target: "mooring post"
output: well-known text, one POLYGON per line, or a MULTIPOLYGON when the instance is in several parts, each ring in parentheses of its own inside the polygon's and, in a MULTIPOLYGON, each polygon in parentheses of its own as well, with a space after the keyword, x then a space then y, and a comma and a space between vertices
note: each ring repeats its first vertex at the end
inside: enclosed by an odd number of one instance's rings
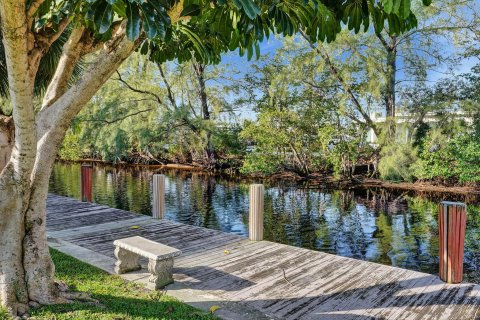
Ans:
POLYGON ((165 214, 165 176, 161 174, 153 174, 153 208, 152 212, 153 218, 159 219, 163 219, 165 214))
POLYGON ((263 240, 264 222, 264 186, 261 184, 254 184, 250 186, 249 205, 249 239, 253 241, 259 241, 263 240))
POLYGON ((82 164, 81 169, 81 198, 83 202, 92 202, 92 180, 93 166, 90 164, 82 164))
POLYGON ((438 220, 440 241, 439 242, 439 275, 442 280, 448 283, 460 283, 463 279, 464 242, 467 216, 465 203, 451 202, 444 201, 440 203, 439 207, 438 220))

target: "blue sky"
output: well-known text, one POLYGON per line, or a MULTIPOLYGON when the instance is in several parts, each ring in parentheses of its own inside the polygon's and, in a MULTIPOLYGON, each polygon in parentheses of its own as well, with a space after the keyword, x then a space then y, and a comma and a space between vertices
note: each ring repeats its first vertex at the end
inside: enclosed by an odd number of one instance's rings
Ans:
MULTIPOLYGON (((254 57, 250 62, 246 57, 239 57, 238 51, 234 51, 225 55, 222 60, 222 64, 226 65, 233 71, 239 73, 238 78, 243 74, 254 71, 250 68, 256 61, 254 57)), ((261 50, 261 55, 268 55, 273 56, 277 50, 283 46, 283 42, 281 38, 270 37, 272 38, 263 41, 260 46, 261 50)), ((462 59, 454 70, 454 76, 469 72, 471 68, 480 61, 476 58, 462 59)), ((431 84, 443 78, 447 77, 449 76, 442 72, 447 72, 446 68, 439 68, 439 72, 429 71, 428 78, 431 84)), ((256 116, 254 112, 250 110, 241 110, 243 111, 239 114, 241 119, 255 119, 256 116)), ((455 54, 455 49, 448 43, 442 40, 439 40, 440 44, 448 54, 455 54)), ((405 74, 401 71, 397 71, 397 79, 405 79, 405 74)), ((401 59, 398 59, 398 69, 402 70, 402 63, 401 59)))

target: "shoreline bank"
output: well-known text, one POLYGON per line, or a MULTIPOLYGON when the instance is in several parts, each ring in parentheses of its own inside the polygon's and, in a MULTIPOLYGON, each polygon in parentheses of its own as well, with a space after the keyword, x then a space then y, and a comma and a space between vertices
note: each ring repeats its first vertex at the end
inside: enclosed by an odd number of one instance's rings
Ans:
POLYGON ((122 167, 131 167, 158 170, 178 170, 217 175, 230 178, 249 181, 254 180, 259 180, 272 182, 287 181, 305 185, 306 188, 314 188, 337 189, 343 190, 363 188, 382 188, 390 190, 427 193, 453 194, 467 196, 480 197, 480 186, 466 185, 443 185, 428 181, 406 182, 393 182, 380 179, 367 177, 363 175, 356 175, 349 179, 339 179, 330 174, 320 174, 318 173, 305 177, 300 176, 292 172, 283 172, 267 176, 257 175, 234 175, 224 172, 217 172, 209 170, 199 166, 173 163, 153 165, 149 164, 114 163, 101 160, 92 159, 72 160, 63 160, 59 159, 58 162, 79 164, 84 163, 93 163, 105 166, 122 167))

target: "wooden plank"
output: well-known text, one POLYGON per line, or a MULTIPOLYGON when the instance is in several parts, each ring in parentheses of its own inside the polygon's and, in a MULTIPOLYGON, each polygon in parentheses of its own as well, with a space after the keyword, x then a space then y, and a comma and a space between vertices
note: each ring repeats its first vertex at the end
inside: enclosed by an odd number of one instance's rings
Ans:
MULTIPOLYGON (((325 267, 318 270, 313 269, 313 276, 311 273, 307 275, 307 279, 317 275, 305 287, 297 291, 297 297, 292 301, 287 301, 287 303, 275 304, 271 307, 273 312, 283 318, 288 319, 298 319, 305 317, 313 311, 312 309, 319 308, 324 309, 326 305, 335 304, 336 301, 341 300, 349 301, 348 306, 351 306, 350 299, 353 294, 357 291, 357 286, 363 287, 365 284, 358 283, 369 279, 363 279, 359 276, 364 269, 364 265, 360 264, 354 264, 354 261, 346 260, 341 264, 337 261, 329 264, 325 267)), ((367 284, 365 287, 370 288, 367 284)))
MULTIPOLYGON (((223 267, 205 266, 204 265, 185 269, 181 269, 182 273, 186 275, 186 280, 195 280, 191 283, 191 287, 195 289, 212 290, 216 291, 220 295, 224 292, 241 290, 253 286, 254 282, 249 279, 248 275, 255 273, 258 269, 266 267, 270 268, 274 261, 270 250, 256 253, 254 257, 250 257, 242 256, 228 261, 223 267)), ((282 254, 282 247, 275 252, 279 260, 283 259, 282 254)))
MULTIPOLYGON (((434 276, 411 275, 407 271, 405 278, 402 282, 403 285, 399 291, 394 295, 386 296, 387 299, 383 300, 380 308, 376 308, 377 312, 377 316, 387 316, 391 318, 399 317, 410 312, 407 310, 413 310, 417 308, 424 309, 425 305, 431 302, 431 296, 433 295, 437 288, 441 290, 446 284, 434 276)), ((368 309, 367 312, 373 312, 373 309, 368 309)))
POLYGON ((276 266, 274 270, 267 268, 264 270, 253 275, 250 279, 257 284, 250 289, 252 290, 228 293, 227 297, 236 300, 261 300, 260 295, 267 295, 274 299, 275 296, 275 292, 288 292, 289 296, 293 296, 297 290, 304 287, 304 283, 301 281, 303 276, 305 276, 305 270, 312 270, 316 267, 323 268, 326 264, 333 263, 329 260, 327 255, 324 255, 319 258, 314 252, 308 252, 303 254, 295 260, 290 259, 289 261, 276 266))
MULTIPOLYGON (((121 210, 113 209, 94 204, 87 205, 76 200, 63 197, 49 196, 47 210, 47 227, 51 234, 60 236, 63 240, 108 257, 113 257, 113 240, 137 235, 182 250, 183 255, 177 258, 174 269, 176 281, 210 295, 218 296, 220 300, 236 301, 276 318, 289 319, 354 319, 361 317, 384 319, 445 319, 458 316, 462 319, 474 319, 480 307, 480 289, 476 284, 447 285, 434 276, 416 272, 265 241, 249 241, 240 236, 165 220, 158 220, 121 210), (140 220, 140 228, 132 229, 128 222, 140 220)), ((460 219, 454 224, 454 216, 450 217, 439 207, 438 223, 440 236, 450 228, 457 233, 446 245, 460 245, 462 228, 466 222, 460 219)), ((445 256, 445 265, 452 264, 455 268, 464 257, 445 256)), ((453 280, 459 275, 451 274, 453 280)), ((447 251, 440 247, 440 253, 447 251)))
POLYGON ((257 247, 262 246, 267 246, 267 244, 260 242, 252 242, 245 239, 238 241, 236 240, 229 243, 217 243, 204 250, 196 250, 188 253, 178 258, 178 266, 207 265, 218 261, 222 261, 230 259, 241 254, 253 251, 257 247), (224 253, 226 249, 227 253, 224 253))

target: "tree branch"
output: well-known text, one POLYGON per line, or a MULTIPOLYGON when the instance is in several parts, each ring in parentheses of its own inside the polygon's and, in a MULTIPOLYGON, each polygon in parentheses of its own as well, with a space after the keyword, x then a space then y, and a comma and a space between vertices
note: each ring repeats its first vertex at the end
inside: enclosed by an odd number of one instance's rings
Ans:
POLYGON ((125 35, 126 21, 111 40, 104 44, 102 51, 99 53, 96 59, 77 81, 60 97, 48 108, 42 109, 37 116, 37 129, 39 132, 39 139, 47 139, 50 134, 61 132, 63 137, 64 132, 72 120, 84 106, 110 77, 125 59, 127 59, 139 44, 141 40, 134 42, 129 41, 125 35))
POLYGON ((149 108, 149 109, 142 110, 128 114, 124 116, 117 118, 113 120, 99 119, 94 118, 86 119, 80 119, 80 121, 85 122, 100 122, 108 124, 112 124, 117 122, 122 121, 130 117, 135 116, 142 113, 148 112, 154 110, 153 108, 149 108))
POLYGON ((34 20, 34 16, 39 7, 43 4, 45 0, 33 0, 30 5, 27 12, 28 21, 29 29, 31 28, 34 20))
POLYGON ((160 63, 157 63, 158 68, 163 81, 167 89, 168 99, 169 97, 170 102, 175 109, 177 109, 176 101, 175 100, 171 87, 168 81, 167 80, 162 67, 160 63))
MULTIPOLYGON (((69 17, 65 17, 59 24, 56 29, 49 28, 35 33, 29 32, 27 33, 29 41, 29 47, 30 51, 29 56, 30 60, 30 64, 38 67, 43 56, 47 53, 51 46, 60 36, 64 32, 70 21, 69 17)), ((36 74, 37 69, 32 69, 33 73, 32 74, 33 78, 36 74)))
POLYGON ((326 52, 321 51, 319 47, 314 45, 310 40, 308 36, 302 31, 300 32, 304 39, 308 42, 310 47, 322 57, 328 66, 333 76, 337 79, 344 89, 344 90, 350 97, 354 105, 356 110, 360 113, 365 120, 366 124, 378 135, 379 134, 379 130, 375 123, 371 119, 369 115, 364 111, 359 101, 348 83, 342 77, 326 52))
POLYGON ((143 90, 137 89, 132 86, 125 81, 118 70, 116 70, 117 76, 118 74, 118 78, 117 80, 124 84, 128 89, 132 91, 137 93, 150 95, 153 96, 158 103, 158 104, 163 105, 162 99, 161 99, 159 95, 155 94, 154 92, 143 90))
POLYGON ((81 42, 81 39, 84 33, 84 27, 75 27, 72 31, 69 38, 65 44, 56 70, 53 78, 48 87, 42 103, 42 109, 51 105, 62 95, 67 91, 69 82, 71 78, 76 65, 78 62, 81 56, 83 46, 81 42))
POLYGON ((380 32, 379 34, 378 32, 374 34, 376 35, 376 36, 380 41, 385 48, 385 49, 390 50, 391 50, 390 46, 383 36, 382 36, 380 32))

